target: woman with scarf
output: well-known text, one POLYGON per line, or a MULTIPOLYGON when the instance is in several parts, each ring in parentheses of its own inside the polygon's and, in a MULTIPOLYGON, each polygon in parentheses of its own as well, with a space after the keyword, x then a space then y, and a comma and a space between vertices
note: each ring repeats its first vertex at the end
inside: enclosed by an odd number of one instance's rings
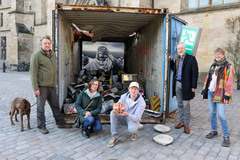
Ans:
POLYGON ((89 82, 88 89, 83 90, 78 96, 76 101, 75 106, 77 110, 77 115, 80 119, 80 123, 82 124, 82 135, 87 138, 90 138, 89 131, 92 132, 92 131, 99 132, 102 130, 102 127, 99 116, 98 115, 100 112, 102 108, 102 97, 100 93, 99 92, 99 82, 97 79, 93 79, 89 82))
POLYGON ((202 93, 204 99, 208 99, 208 101, 211 123, 211 127, 212 131, 208 134, 207 133, 206 138, 211 139, 217 136, 218 136, 217 127, 217 119, 216 114, 217 112, 221 123, 223 135, 223 141, 222 146, 226 147, 230 147, 229 131, 226 117, 225 112, 225 108, 226 104, 228 104, 232 101, 232 97, 234 85, 235 78, 234 77, 234 70, 232 64, 226 61, 225 54, 225 50, 221 48, 217 48, 214 52, 214 56, 215 56, 214 62, 210 67, 208 74, 205 81, 202 93))

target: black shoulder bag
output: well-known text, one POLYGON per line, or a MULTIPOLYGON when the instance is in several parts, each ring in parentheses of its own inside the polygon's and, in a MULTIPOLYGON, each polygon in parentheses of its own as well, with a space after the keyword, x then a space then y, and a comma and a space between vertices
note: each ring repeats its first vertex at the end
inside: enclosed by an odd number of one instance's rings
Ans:
MULTIPOLYGON (((75 128, 80 128, 81 124, 80 122, 80 118, 78 115, 75 119, 75 120, 74 124, 75 128)), ((84 110, 86 111, 88 108, 92 103, 95 99, 94 98, 84 110)))

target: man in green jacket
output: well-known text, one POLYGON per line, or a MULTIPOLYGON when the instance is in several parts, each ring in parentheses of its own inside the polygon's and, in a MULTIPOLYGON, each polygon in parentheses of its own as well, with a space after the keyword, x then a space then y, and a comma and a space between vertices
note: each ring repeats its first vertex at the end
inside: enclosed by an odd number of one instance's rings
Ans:
POLYGON ((50 132, 47 129, 45 124, 46 120, 44 112, 45 110, 45 104, 46 100, 47 100, 50 106, 57 125, 58 125, 59 128, 69 128, 72 126, 67 124, 66 124, 62 116, 61 115, 60 109, 58 104, 58 100, 56 92, 57 78, 57 59, 55 54, 51 49, 51 41, 50 36, 46 35, 48 36, 43 37, 40 42, 41 48, 40 50, 36 52, 31 56, 30 65, 30 77, 35 96, 36 95, 37 98, 37 126, 42 134, 46 134, 50 132))

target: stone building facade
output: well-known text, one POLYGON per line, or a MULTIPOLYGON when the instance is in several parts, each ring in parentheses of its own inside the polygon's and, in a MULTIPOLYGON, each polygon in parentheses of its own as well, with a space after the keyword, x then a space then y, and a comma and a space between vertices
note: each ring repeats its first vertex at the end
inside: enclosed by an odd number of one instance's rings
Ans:
POLYGON ((31 54, 38 49, 40 44, 39 41, 43 34, 50 34, 51 36, 52 30, 52 11, 55 6, 55 1, 47 0, 41 0, 37 1, 33 0, 0 0, 0 14, 1 18, 0 33, 1 42, 0 43, 1 47, 0 54, 0 69, 4 61, 8 68, 12 64, 20 64, 24 62, 29 62, 31 54))

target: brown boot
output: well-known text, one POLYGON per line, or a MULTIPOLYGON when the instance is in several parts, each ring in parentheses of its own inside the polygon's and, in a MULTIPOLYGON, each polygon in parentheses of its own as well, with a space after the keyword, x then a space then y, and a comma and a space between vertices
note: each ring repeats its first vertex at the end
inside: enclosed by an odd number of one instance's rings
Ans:
POLYGON ((181 122, 174 127, 177 129, 179 129, 184 126, 184 123, 181 122))
POLYGON ((191 133, 190 132, 189 126, 184 126, 184 132, 187 134, 191 133))

